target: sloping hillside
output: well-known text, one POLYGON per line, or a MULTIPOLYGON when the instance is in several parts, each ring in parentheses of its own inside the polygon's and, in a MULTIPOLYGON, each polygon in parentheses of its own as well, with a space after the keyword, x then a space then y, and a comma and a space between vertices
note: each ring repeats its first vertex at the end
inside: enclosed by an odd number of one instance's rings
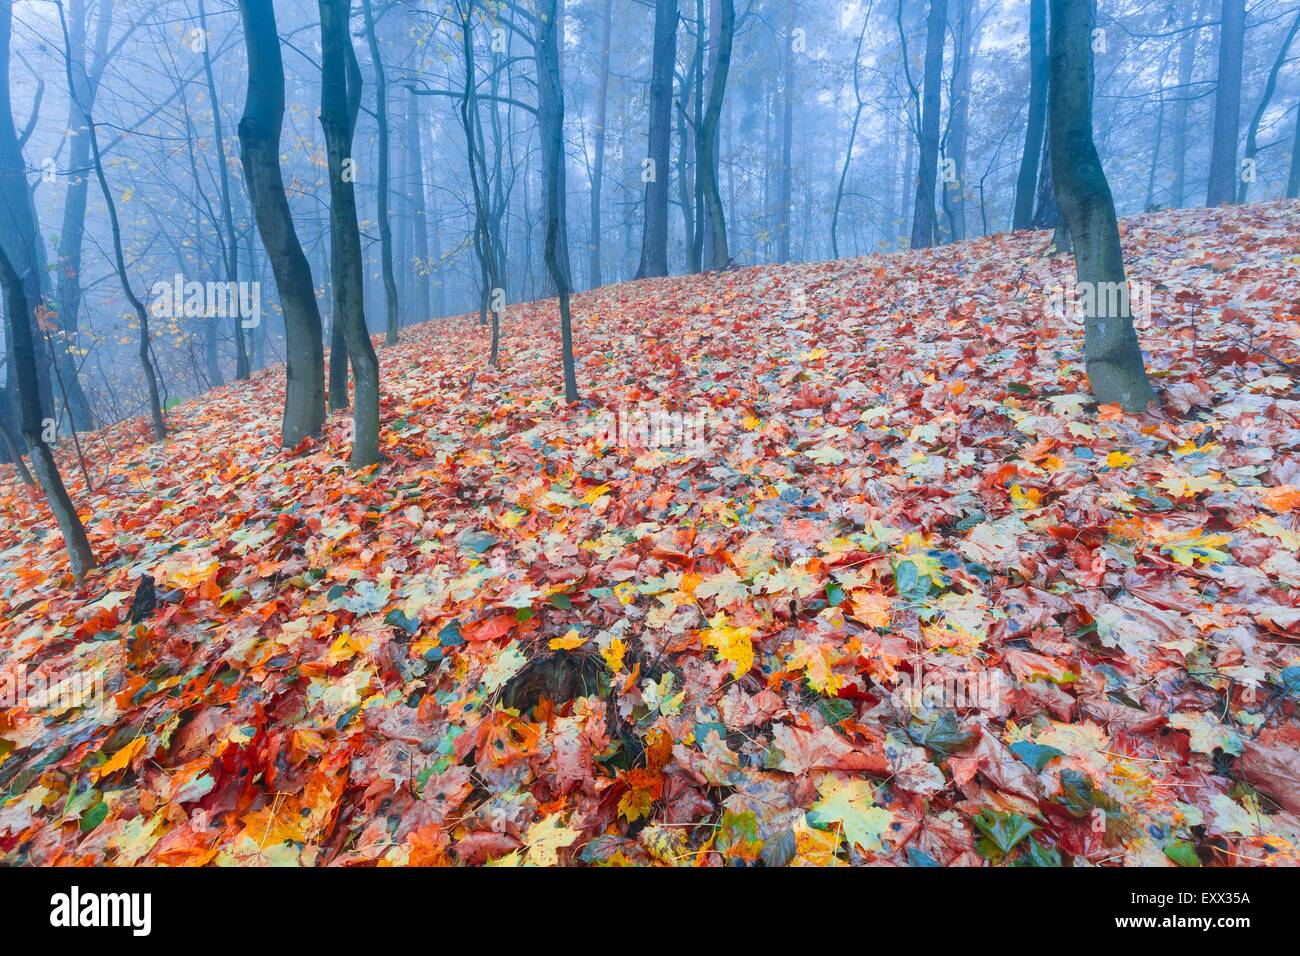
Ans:
POLYGON ((1073 266, 1044 256, 1045 234, 1000 236, 920 253, 619 284, 575 300, 581 405, 562 406, 554 303, 510 308, 503 323, 503 367, 485 369, 486 333, 466 317, 405 330, 401 346, 382 350, 385 466, 366 474, 346 470, 348 417, 333 416, 321 443, 292 457, 277 450, 281 369, 175 409, 167 442, 150 445, 137 421, 89 438, 93 492, 65 467, 103 568, 74 590, 53 524, 5 470, 0 497, 0 656, 11 692, 0 708, 0 861, 43 864, 820 863, 1245 865, 1300 862, 1300 730, 1294 717, 1300 688, 1300 391, 1300 203, 1158 213, 1125 224, 1131 279, 1150 288, 1151 315, 1138 326, 1165 412, 1141 417, 1090 404, 1079 356, 1080 327, 1045 308, 1073 266), (157 607, 131 606, 143 574, 157 581, 157 607), (48 684, 85 691, 84 700, 31 692, 48 684))

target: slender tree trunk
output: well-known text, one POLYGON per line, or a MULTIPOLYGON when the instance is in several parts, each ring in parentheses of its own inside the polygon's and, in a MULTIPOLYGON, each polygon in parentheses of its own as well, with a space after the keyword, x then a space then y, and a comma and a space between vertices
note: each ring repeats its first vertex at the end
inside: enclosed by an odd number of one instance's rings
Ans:
MULTIPOLYGON (((105 175, 94 120, 89 108, 84 102, 78 102, 84 122, 88 129, 93 164, 109 217, 117 275, 122 289, 136 316, 138 327, 138 343, 137 354, 144 373, 152 429, 155 440, 162 440, 166 433, 157 373, 153 361, 148 312, 131 285, 127 271, 116 204, 105 175)), ((76 90, 70 58, 65 55, 65 70, 69 91, 76 90)), ((58 8, 66 52, 71 46, 62 7, 58 8)), ((73 99, 78 100, 74 91, 73 99)))
POLYGON ((564 103, 560 74, 557 16, 557 0, 541 0, 539 7, 539 31, 535 50, 537 70, 539 128, 544 167, 545 199, 545 230, 544 259, 558 295, 561 319, 561 344, 565 399, 571 403, 579 400, 576 376, 570 306, 571 282, 565 245, 565 167, 563 137, 564 103))
POLYGON ((1296 110, 1296 119, 1288 182, 1286 193, 1287 198, 1300 198, 1300 105, 1296 110))
POLYGON ((1207 0, 1199 0, 1195 7, 1188 6, 1183 23, 1183 31, 1179 45, 1178 74, 1179 97, 1175 114, 1171 148, 1174 167, 1174 177, 1170 200, 1171 208, 1182 208, 1186 201, 1186 163, 1188 120, 1190 105, 1190 86, 1194 71, 1199 28, 1191 28, 1191 24, 1200 22, 1203 17, 1207 0))
POLYGON ((361 0, 367 39, 375 78, 376 120, 378 130, 377 213, 381 252, 381 266, 385 299, 385 340, 388 345, 397 344, 399 337, 399 304, 393 265, 393 243, 389 203, 390 181, 389 171, 390 151, 386 75, 372 13, 370 0, 361 0))
POLYGON ((411 199, 413 218, 414 261, 408 263, 406 267, 415 269, 415 293, 416 321, 423 322, 432 318, 430 285, 431 267, 429 245, 429 219, 425 193, 425 167, 423 155, 421 109, 419 96, 410 94, 406 113, 408 162, 407 192, 411 199))
POLYGON ((1042 152, 1047 106, 1048 82, 1047 47, 1047 0, 1030 0, 1030 23, 1029 27, 1030 71, 1029 110, 1025 142, 1016 187, 1012 229, 1032 229, 1037 184, 1039 159, 1042 152))
POLYGON ((15 370, 19 399, 21 432, 26 440, 34 471, 64 540, 72 573, 79 584, 96 564, 87 536, 75 507, 62 481, 53 453, 44 440, 44 418, 36 372, 36 361, 32 329, 34 317, 22 283, 4 249, 0 245, 0 286, 3 290, 12 347, 10 358, 15 370))
POLYGON ((791 207, 792 201, 792 162, 794 83, 793 50, 794 8, 792 3, 787 24, 784 52, 784 72, 782 88, 782 139, 780 179, 778 189, 778 229, 776 261, 780 263, 788 262, 790 258, 791 207))
POLYGON ((930 0, 922 93, 921 127, 919 141, 919 170, 910 246, 914 249, 931 247, 938 239, 938 226, 935 205, 939 140, 943 55, 944 40, 947 18, 947 0, 930 0))
POLYGON ((589 247, 589 284, 593 289, 603 284, 601 261, 601 198, 604 175, 608 91, 609 83, 612 12, 612 0, 605 0, 602 24, 599 79, 597 89, 595 125, 594 153, 591 188, 591 233, 589 247))
POLYGON ((691 274, 699 273, 700 264, 694 239, 696 230, 694 211, 694 185, 691 167, 691 157, 694 153, 692 142, 692 131, 687 124, 687 108, 690 100, 689 93, 689 70, 679 88, 681 93, 677 113, 678 150, 677 169, 678 197, 683 220, 685 271, 691 274))
POLYGON ((1051 0, 1049 111, 1053 178, 1060 211, 1067 223, 1075 251, 1076 277, 1085 315, 1085 361, 1093 395, 1100 404, 1120 404, 1128 411, 1141 411, 1155 397, 1146 374, 1132 318, 1119 231, 1112 195, 1092 138, 1092 65, 1090 44, 1094 20, 1093 0, 1051 0), (1118 288, 1122 294, 1102 294, 1118 288))
POLYGON ((735 21, 734 0, 720 0, 720 14, 716 61, 710 77, 710 86, 706 108, 700 131, 701 164, 700 171, 711 238, 709 270, 725 269, 732 261, 729 253, 725 213, 720 195, 718 173, 718 130, 732 51, 735 21))
MULTIPOLYGON (((656 0, 651 74, 647 157, 652 164, 651 177, 644 183, 644 226, 640 259, 635 278, 668 275, 668 216, 670 171, 670 142, 672 126, 673 71, 676 60, 676 40, 679 15, 678 0, 656 0)), ((691 233, 689 204, 684 193, 681 198, 684 212, 688 220, 687 235, 691 233)), ((679 173, 679 188, 685 178, 679 173)))
MULTIPOLYGON (((1257 136, 1261 122, 1274 93, 1279 72, 1285 62, 1290 48, 1300 26, 1300 13, 1292 22, 1269 72, 1257 109, 1248 128, 1245 150, 1245 159, 1253 163, 1258 152, 1257 136)), ((1237 196, 1237 203, 1246 203, 1250 183, 1243 174, 1240 178, 1237 196)))
MULTIPOLYGON (((32 304, 33 323, 44 298, 45 264, 42 241, 32 193, 27 180, 27 169, 13 118, 9 88, 10 47, 13 5, 12 0, 0 0, 0 241, 21 281, 27 302, 32 304)), ((42 408, 47 416, 53 414, 49 355, 39 328, 31 329, 36 357, 37 379, 42 408)), ((6 373, 11 399, 16 391, 15 369, 8 368, 6 373)), ((8 415, 11 409, 5 408, 1 413, 8 415)), ((65 51, 71 43, 65 38, 65 51)))
POLYGON ((337 324, 342 326, 354 378, 353 439, 350 466, 359 469, 379 463, 379 365, 365 321, 363 259, 358 225, 354 183, 350 169, 355 121, 360 98, 360 73, 355 64, 349 28, 350 0, 318 0, 321 24, 322 74, 320 118, 326 141, 330 186, 331 256, 335 263, 337 324))
MULTIPOLYGON (((235 227, 219 98, 212 68, 209 47, 206 41, 202 46, 202 55, 211 108, 213 116, 214 142, 217 154, 222 219, 226 235, 226 279, 233 283, 238 281, 238 238, 235 227)), ((234 319, 234 337, 236 348, 236 380, 247 380, 251 373, 242 316, 237 314, 234 319)), ((199 0, 198 7, 201 28, 207 33, 206 19, 203 0, 199 0)))
POLYGON ((311 272, 296 232, 285 192, 280 165, 280 141, 285 109, 285 82, 273 0, 239 0, 247 56, 248 88, 243 114, 238 127, 242 164, 255 220, 276 283, 285 322, 286 352, 286 395, 281 431, 282 448, 291 449, 307 438, 318 435, 325 419, 325 392, 322 324, 311 272))
POLYGON ((967 183, 966 162, 970 128, 969 115, 972 81, 980 44, 979 6, 977 0, 959 0, 959 10, 956 20, 957 43, 959 52, 952 96, 950 129, 947 154, 955 162, 956 180, 945 184, 945 205, 948 210, 953 241, 965 240, 967 233, 967 183))
POLYGON ((1240 105, 1245 23, 1245 0, 1222 0, 1215 110, 1206 205, 1210 207, 1233 203, 1236 193, 1237 171, 1237 143, 1240 130, 1240 105))
MULTIPOLYGON (((74 353, 79 343, 79 315, 81 304, 81 263, 89 185, 90 148, 88 132, 71 97, 67 127, 71 132, 68 142, 68 179, 57 251, 57 290, 61 338, 58 357, 60 380, 67 392, 67 404, 73 429, 83 431, 94 427, 94 416, 87 396, 82 386, 74 353)), ((70 0, 69 11, 74 80, 82 86, 79 95, 83 102, 93 103, 106 56, 111 25, 112 0, 103 0, 96 22, 93 68, 87 71, 84 46, 86 15, 84 0, 70 0)))

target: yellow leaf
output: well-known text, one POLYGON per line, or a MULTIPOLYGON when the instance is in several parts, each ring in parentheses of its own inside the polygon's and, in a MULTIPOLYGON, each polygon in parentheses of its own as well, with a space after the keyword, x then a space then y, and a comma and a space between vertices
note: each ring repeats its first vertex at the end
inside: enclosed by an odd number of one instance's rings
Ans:
POLYGON ((754 651, 751 639, 753 627, 736 627, 728 624, 726 614, 720 613, 708 621, 711 627, 701 632, 703 646, 716 649, 719 661, 729 661, 735 664, 733 673, 737 677, 743 676, 752 668, 754 660, 754 651))
POLYGON ((570 846, 579 837, 580 831, 563 826, 560 822, 560 814, 557 812, 531 825, 526 836, 527 854, 527 862, 536 866, 555 866, 558 862, 558 850, 570 846))
POLYGON ((581 636, 577 629, 571 629, 560 637, 549 640, 549 648, 552 650, 572 650, 581 646, 586 643, 586 639, 581 636))
POLYGON ((1111 468, 1123 468, 1134 463, 1134 459, 1128 455, 1118 451, 1113 451, 1108 454, 1105 464, 1111 468))
POLYGON ((601 655, 612 673, 618 673, 622 671, 624 666, 624 656, 626 652, 626 644, 621 638, 613 638, 608 646, 601 651, 601 655))
POLYGON ((139 736, 118 751, 104 764, 95 771, 96 778, 101 779, 127 767, 132 759, 145 748, 147 737, 139 736))

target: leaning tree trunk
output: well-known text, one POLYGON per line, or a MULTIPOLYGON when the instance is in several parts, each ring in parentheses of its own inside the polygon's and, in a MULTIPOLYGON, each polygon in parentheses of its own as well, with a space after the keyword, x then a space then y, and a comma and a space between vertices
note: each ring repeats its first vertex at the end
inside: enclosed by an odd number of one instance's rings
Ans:
POLYGON ((1146 373, 1131 315, 1122 249, 1113 199, 1092 136, 1092 67, 1090 41, 1094 18, 1093 0, 1051 0, 1049 111, 1053 181, 1061 214, 1068 226, 1075 250, 1077 284, 1085 307, 1085 361, 1093 395, 1102 404, 1120 404, 1128 411, 1142 411, 1154 397, 1146 373), (1119 294, 1102 294, 1107 290, 1121 290, 1119 294))
MULTIPOLYGON (((221 211, 226 238, 226 278, 230 283, 238 282, 238 235, 235 227, 220 103, 212 67, 208 43, 204 42, 202 46, 202 58, 213 117, 214 137, 219 178, 221 211)), ((251 374, 248 351, 242 316, 236 311, 233 330, 236 349, 236 380, 247 380, 251 374)), ((198 7, 200 26, 207 33, 204 3, 200 0, 198 7)))
POLYGON ((1297 116, 1294 133, 1294 139, 1286 194, 1287 198, 1300 198, 1300 105, 1296 110, 1297 116))
POLYGON ((1236 154, 1240 125, 1240 106, 1245 17, 1245 0, 1222 0, 1217 82, 1212 143, 1206 205, 1211 207, 1234 202, 1237 177, 1236 154))
POLYGON ((297 236, 283 184, 279 155, 285 104, 285 84, 273 0, 239 0, 248 64, 248 88, 244 111, 238 127, 242 164, 255 220, 275 279, 284 316, 286 341, 286 394, 281 431, 282 448, 289 449, 320 432, 325 416, 324 356, 321 319, 310 268, 297 236))
MULTIPOLYGON (((644 222, 641 253, 636 278, 668 275, 668 231, 670 168, 670 143, 672 124, 673 71, 676 60, 676 40, 679 15, 678 0, 657 0, 655 7, 654 36, 651 72, 647 158, 651 165, 644 192, 644 222)), ((685 213, 689 217, 689 207, 683 206, 685 213)))
MULTIPOLYGON (((1290 48, 1300 26, 1300 13, 1292 22, 1269 72, 1259 103, 1248 128, 1244 158, 1253 163, 1258 151, 1258 144, 1257 140, 1260 124, 1275 91, 1278 75, 1286 59, 1290 48)), ((1236 202, 1246 203, 1250 183, 1244 175, 1240 177, 1236 202)))
POLYGON ((930 247, 937 239, 938 226, 935 205, 939 140, 944 36, 947 22, 947 0, 931 0, 929 9, 922 93, 922 105, 919 144, 919 163, 910 248, 916 249, 930 247))
POLYGON ((27 444, 36 476, 63 537, 72 573, 79 583, 96 563, 83 525, 63 483, 52 452, 44 440, 44 419, 41 404, 32 331, 33 315, 21 281, 4 249, 0 246, 0 286, 3 290, 12 346, 10 359, 14 365, 19 397, 20 427, 27 444))
POLYGON ((364 468, 379 462, 379 364, 365 322, 363 263, 353 178, 349 173, 356 111, 360 96, 359 71, 354 69, 349 28, 350 0, 317 0, 321 18, 322 78, 320 118, 325 137, 329 169, 331 254, 335 262, 337 322, 342 325, 355 383, 353 410, 353 445, 349 464, 354 468, 364 468))
POLYGON ((77 97, 70 56, 66 55, 71 46, 62 7, 58 9, 65 44, 65 70, 68 87, 80 110, 89 135, 92 162, 101 190, 109 219, 117 275, 123 292, 136 316, 138 324, 137 354, 144 373, 153 434, 156 441, 166 437, 166 429, 157 374, 153 360, 148 311, 132 287, 127 270, 116 203, 106 178, 95 125, 90 107, 77 97))
POLYGON ((1013 217, 1013 229, 1029 229, 1033 227, 1033 217, 1038 175, 1038 165, 1043 142, 1046 117, 1048 85, 1047 42, 1047 0, 1030 0, 1030 23, 1029 28, 1030 68, 1029 110, 1025 143, 1017 180, 1013 217))
POLYGON ((399 341, 398 298, 393 265, 393 243, 389 207, 390 179, 389 170, 390 150, 387 102, 387 83, 370 0, 361 0, 366 33, 375 80, 376 112, 375 116, 378 130, 377 191, 377 213, 381 252, 381 268, 385 297, 385 342, 390 346, 399 341))
POLYGON ((735 23, 734 0, 721 0, 715 66, 711 72, 708 98, 700 130, 699 154, 700 160, 699 178, 702 182, 706 213, 711 241, 707 268, 714 270, 724 269, 730 264, 726 220, 720 193, 718 171, 718 131, 732 51, 735 23))
POLYGON ((579 400, 574 355, 570 305, 571 285, 567 254, 564 250, 565 190, 563 135, 564 102, 560 79, 559 53, 556 20, 557 0, 542 0, 539 16, 540 21, 535 50, 537 70, 539 130, 543 157, 545 194, 544 199, 546 221, 545 225, 544 258, 559 299, 563 374, 566 402, 575 402, 579 400))
MULTIPOLYGON (((67 394, 66 400, 73 430, 84 431, 94 427, 94 418, 89 400, 81 384, 74 352, 78 342, 81 295, 80 277, 89 181, 86 171, 90 160, 89 137, 76 105, 69 101, 68 178, 57 251, 57 286, 60 338, 57 360, 60 364, 59 378, 67 394)), ((72 0, 69 9, 74 78, 81 86, 81 101, 93 104, 100 74, 105 64, 111 23, 111 4, 102 4, 96 24, 94 68, 88 72, 85 61, 85 0, 72 0)))

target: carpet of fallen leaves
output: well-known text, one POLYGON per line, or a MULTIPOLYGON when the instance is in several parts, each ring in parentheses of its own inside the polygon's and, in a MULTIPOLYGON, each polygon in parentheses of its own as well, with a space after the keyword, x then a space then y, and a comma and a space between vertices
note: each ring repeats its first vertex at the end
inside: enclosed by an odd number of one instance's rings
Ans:
POLYGON ((0 711, 0 862, 40 864, 529 864, 1244 865, 1300 863, 1300 561, 1300 348, 1300 203, 1158 213, 1124 224, 1131 279, 1151 285, 1152 313, 1139 327, 1164 410, 1139 417, 1089 401, 1077 324, 1044 313, 1045 291, 1072 274, 1069 260, 1043 255, 1047 234, 1002 235, 919 253, 626 283, 576 297, 581 404, 560 402, 554 303, 513 306, 503 318, 503 367, 485 368, 486 334, 469 316, 406 329, 402 345, 383 350, 383 466, 360 474, 346 469, 349 416, 333 416, 319 444, 282 454, 277 446, 283 371, 274 368, 173 410, 168 440, 150 444, 139 420, 88 437, 94 491, 64 466, 103 565, 80 589, 73 586, 53 523, 5 470, 0 498, 0 657, 9 695, 0 711), (653 409, 709 422, 705 436, 638 430, 653 409), (13 693, 36 682, 84 695, 13 693), (156 581, 156 607, 137 594, 145 575, 156 581))

